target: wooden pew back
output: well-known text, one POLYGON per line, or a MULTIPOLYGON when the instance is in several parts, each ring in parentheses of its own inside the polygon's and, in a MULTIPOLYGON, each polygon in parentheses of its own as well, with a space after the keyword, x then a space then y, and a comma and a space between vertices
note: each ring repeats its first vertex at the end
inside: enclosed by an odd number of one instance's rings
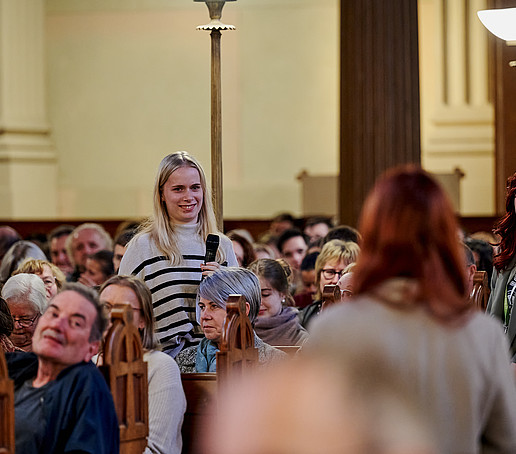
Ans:
POLYGON ((470 296, 470 300, 475 307, 482 311, 486 310, 490 292, 488 282, 487 271, 476 271, 474 277, 473 283, 474 283, 472 291, 470 296))
POLYGON ((182 453, 202 453, 197 443, 199 435, 202 431, 202 422, 204 418, 214 415, 216 403, 217 389, 230 377, 243 375, 251 372, 258 361, 258 352, 254 345, 254 332, 246 312, 245 298, 240 295, 230 295, 226 307, 226 315, 220 348, 217 354, 217 373, 205 373, 181 374, 182 382, 187 402, 187 407, 182 428, 183 448, 182 453))
POLYGON ((0 454, 14 454, 15 450, 14 412, 14 384, 9 378, 8 371, 3 351, 0 348, 0 454))
POLYGON ((120 429, 120 454, 141 454, 147 445, 148 425, 148 392, 147 365, 143 360, 143 352, 139 332, 132 322, 132 307, 128 304, 115 305, 111 313, 112 325, 109 330, 104 343, 103 363, 99 368, 103 374, 112 392, 120 429))
POLYGON ((321 312, 333 305, 341 302, 341 291, 339 285, 325 285, 323 291, 322 297, 323 303, 322 302, 321 312))

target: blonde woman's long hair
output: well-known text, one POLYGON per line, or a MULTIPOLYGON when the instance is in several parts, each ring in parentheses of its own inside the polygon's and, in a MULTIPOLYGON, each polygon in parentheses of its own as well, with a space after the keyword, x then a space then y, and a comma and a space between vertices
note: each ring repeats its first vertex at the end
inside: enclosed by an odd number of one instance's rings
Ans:
MULTIPOLYGON (((182 167, 191 167, 196 169, 199 173, 201 186, 203 191, 203 200, 198 219, 198 234, 204 242, 208 234, 212 233, 219 234, 214 213, 211 192, 207 185, 204 171, 199 162, 185 151, 179 151, 168 155, 161 161, 156 178, 153 193, 153 217, 142 226, 141 233, 149 233, 151 238, 155 243, 159 251, 171 261, 172 265, 176 265, 182 262, 182 256, 175 240, 175 227, 168 214, 165 203, 162 199, 163 187, 172 173, 182 167)), ((222 262, 227 259, 220 247, 217 253, 217 260, 222 262)))

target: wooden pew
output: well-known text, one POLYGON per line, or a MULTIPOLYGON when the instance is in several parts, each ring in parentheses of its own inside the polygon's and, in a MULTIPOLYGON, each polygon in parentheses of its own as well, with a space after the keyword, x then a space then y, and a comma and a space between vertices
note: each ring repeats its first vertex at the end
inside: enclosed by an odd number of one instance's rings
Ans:
POLYGON ((486 310, 490 292, 488 282, 487 271, 476 271, 474 277, 474 283, 470 298, 471 303, 477 308, 482 311, 486 310))
POLYGON ((341 291, 339 285, 325 285, 323 291, 322 298, 323 302, 321 308, 321 312, 333 305, 341 302, 341 291))
POLYGON ((143 352, 139 332, 132 322, 133 313, 130 304, 114 305, 111 313, 112 325, 109 330, 104 343, 103 363, 99 368, 103 374, 112 392, 120 429, 120 454, 141 454, 147 445, 148 427, 148 392, 147 365, 143 360, 143 352))
POLYGON ((0 454, 14 454, 15 452, 14 410, 14 383, 9 378, 8 371, 3 351, 0 349, 0 454))
POLYGON ((202 427, 203 418, 214 416, 217 390, 229 377, 240 376, 250 373, 258 362, 258 352, 254 345, 254 333, 245 309, 245 298, 240 295, 230 295, 226 307, 226 315, 220 348, 217 354, 217 373, 197 373, 181 375, 183 387, 186 396, 187 406, 182 429, 183 447, 183 454, 189 453, 202 454, 198 445, 198 436, 203 432, 202 427))

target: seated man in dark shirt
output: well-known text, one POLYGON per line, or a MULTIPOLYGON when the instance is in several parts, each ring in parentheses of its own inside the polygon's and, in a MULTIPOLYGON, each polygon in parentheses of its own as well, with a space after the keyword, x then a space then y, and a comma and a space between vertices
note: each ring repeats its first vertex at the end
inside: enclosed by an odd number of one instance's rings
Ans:
POLYGON ((33 353, 14 353, 6 355, 10 374, 15 383, 15 427, 16 453, 73 453, 110 454, 119 452, 119 429, 112 398, 104 378, 90 360, 97 353, 101 337, 107 322, 95 293, 79 284, 71 284, 51 300, 47 309, 40 318, 33 336, 33 353))

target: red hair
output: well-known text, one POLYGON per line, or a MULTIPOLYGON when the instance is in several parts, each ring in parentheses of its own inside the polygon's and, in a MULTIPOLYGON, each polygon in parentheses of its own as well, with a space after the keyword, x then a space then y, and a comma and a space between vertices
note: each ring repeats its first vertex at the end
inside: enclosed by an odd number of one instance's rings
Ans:
POLYGON ((419 291, 416 304, 426 307, 436 318, 445 321, 456 320, 469 309, 465 279, 465 261, 462 248, 458 238, 458 226, 452 206, 442 189, 429 174, 416 165, 405 165, 386 172, 377 182, 365 202, 361 215, 359 230, 362 235, 361 252, 354 272, 355 294, 367 293, 388 279, 398 277, 413 278, 419 283, 419 291))
POLYGON ((515 255, 516 251, 516 218, 515 207, 516 185, 516 173, 507 179, 506 203, 506 213, 495 225, 494 233, 500 235, 501 239, 498 250, 499 251, 494 258, 493 263, 494 266, 498 272, 505 270, 515 255))

